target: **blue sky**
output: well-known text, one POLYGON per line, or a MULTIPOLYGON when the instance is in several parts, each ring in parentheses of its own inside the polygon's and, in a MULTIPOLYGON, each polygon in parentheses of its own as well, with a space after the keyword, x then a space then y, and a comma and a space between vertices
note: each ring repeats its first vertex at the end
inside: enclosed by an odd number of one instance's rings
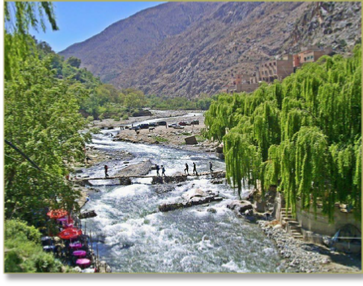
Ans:
POLYGON ((161 4, 162 2, 53 2, 56 17, 59 30, 53 32, 49 26, 44 34, 43 32, 30 31, 39 41, 46 41, 52 48, 55 52, 59 52, 75 43, 81 42, 101 32, 110 25, 122 19, 129 17, 142 10, 161 4))

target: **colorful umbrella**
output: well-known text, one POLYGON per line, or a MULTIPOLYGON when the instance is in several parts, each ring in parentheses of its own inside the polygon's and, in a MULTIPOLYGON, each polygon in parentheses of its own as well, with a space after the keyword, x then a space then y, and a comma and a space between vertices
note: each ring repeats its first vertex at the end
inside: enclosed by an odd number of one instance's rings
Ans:
POLYGON ((78 249, 82 247, 82 244, 78 242, 74 242, 76 243, 70 243, 69 246, 71 249, 78 249))
POLYGON ((72 239, 78 237, 80 235, 82 235, 82 231, 80 229, 74 228, 67 228, 58 234, 58 236, 62 239, 72 239))
POLYGON ((73 252, 73 255, 76 256, 81 257, 85 257, 86 255, 86 251, 82 250, 77 250, 73 252))
POLYGON ((84 266, 89 266, 91 262, 90 260, 85 258, 80 258, 82 259, 77 259, 76 262, 77 265, 84 266))
POLYGON ((62 209, 57 209, 59 210, 52 210, 47 213, 48 216, 53 219, 58 219, 63 217, 69 214, 68 213, 67 211, 62 209))

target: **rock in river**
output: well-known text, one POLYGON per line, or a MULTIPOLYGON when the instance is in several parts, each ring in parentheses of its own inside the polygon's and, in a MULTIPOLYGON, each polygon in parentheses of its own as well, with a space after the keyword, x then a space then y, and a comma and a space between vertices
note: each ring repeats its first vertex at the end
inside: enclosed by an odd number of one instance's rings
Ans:
POLYGON ((196 190, 191 190, 184 194, 183 194, 182 198, 183 199, 176 202, 159 205, 159 211, 165 212, 181 208, 184 208, 207 203, 214 201, 220 201, 224 198, 218 196, 218 193, 215 193, 209 190, 208 191, 204 191, 199 189, 194 189, 196 190))
POLYGON ((253 208, 252 204, 248 201, 246 200, 235 200, 226 206, 230 209, 233 210, 237 213, 240 214, 244 214, 246 210, 249 210, 253 208))

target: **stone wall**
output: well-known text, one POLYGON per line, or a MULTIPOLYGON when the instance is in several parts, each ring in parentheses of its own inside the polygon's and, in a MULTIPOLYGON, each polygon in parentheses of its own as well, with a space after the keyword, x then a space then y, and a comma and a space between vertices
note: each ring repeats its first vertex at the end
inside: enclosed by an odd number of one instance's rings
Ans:
MULTIPOLYGON (((361 222, 355 219, 352 212, 342 212, 338 206, 335 207, 334 217, 334 221, 330 224, 327 216, 322 214, 322 210, 318 208, 315 216, 313 208, 311 206, 310 210, 302 210, 299 204, 296 207, 296 219, 302 227, 303 230, 305 231, 317 233, 321 235, 334 236, 338 230, 347 224, 351 224, 361 230, 361 222)), ((278 192, 275 197, 274 212, 272 215, 279 221, 281 221, 281 208, 285 207, 285 203, 284 198, 282 194, 278 192)))
POLYGON ((334 236, 334 234, 346 224, 351 224, 355 226, 361 230, 361 222, 356 220, 352 212, 342 212, 339 207, 336 207, 334 213, 334 222, 330 224, 327 216, 323 215, 321 210, 318 207, 316 217, 312 208, 308 211, 302 210, 298 204, 296 210, 297 214, 297 220, 305 230, 315 232, 323 235, 334 236))

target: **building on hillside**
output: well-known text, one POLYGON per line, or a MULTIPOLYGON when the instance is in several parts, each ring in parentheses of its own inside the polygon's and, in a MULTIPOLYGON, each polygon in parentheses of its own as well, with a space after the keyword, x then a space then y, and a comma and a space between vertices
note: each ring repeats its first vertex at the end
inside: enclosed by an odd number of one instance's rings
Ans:
POLYGON ((227 85, 226 86, 226 93, 232 93, 237 92, 237 88, 242 82, 243 75, 242 74, 238 74, 234 75, 232 72, 231 77, 227 85))
POLYGON ((281 80, 288 76, 289 75, 294 72, 293 63, 293 56, 291 55, 286 55, 280 60, 277 59, 261 63, 259 67, 259 77, 261 81, 265 81, 266 82, 271 83, 276 79, 281 80))
POLYGON ((321 56, 325 55, 329 55, 332 53, 332 49, 321 49, 314 47, 309 47, 309 48, 294 55, 293 61, 293 65, 295 69, 302 66, 304 63, 317 61, 321 56))
POLYGON ((254 72, 252 76, 246 76, 244 80, 242 80, 241 84, 237 85, 237 92, 245 92, 249 93, 254 91, 255 90, 259 87, 259 80, 258 73, 254 72))
POLYGON ((293 55, 287 54, 279 58, 261 63, 258 67, 258 71, 253 73, 253 76, 245 74, 231 74, 231 77, 228 83, 225 87, 224 91, 231 94, 237 92, 252 92, 258 88, 261 81, 264 81, 271 84, 276 79, 281 81, 286 77, 295 72, 296 68, 300 67, 304 63, 317 61, 322 55, 332 55, 333 52, 331 48, 320 49, 314 46, 309 46, 299 53, 293 55))
POLYGON ((226 85, 225 88, 226 93, 228 93, 232 94, 236 92, 252 92, 256 89, 258 88, 259 84, 258 73, 257 75, 256 72, 252 76, 245 74, 238 74, 229 81, 229 84, 226 85))

